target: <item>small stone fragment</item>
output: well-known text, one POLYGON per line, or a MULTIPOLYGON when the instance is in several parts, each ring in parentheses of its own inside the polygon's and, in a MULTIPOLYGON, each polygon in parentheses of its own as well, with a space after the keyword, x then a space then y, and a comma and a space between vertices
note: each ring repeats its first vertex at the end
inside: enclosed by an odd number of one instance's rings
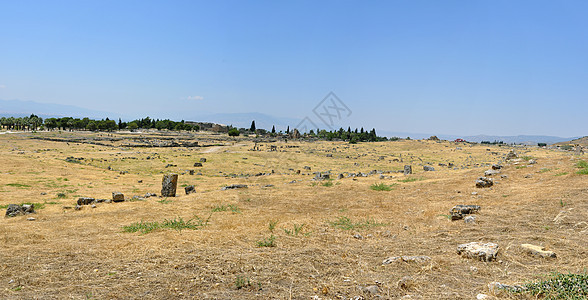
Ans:
POLYGON ((494 183, 492 179, 493 178, 481 177, 476 181, 476 187, 479 188, 484 188, 493 186, 494 183))
POLYGON ((126 199, 124 199, 124 194, 123 194, 119 192, 113 192, 112 195, 112 201, 115 202, 122 202, 126 199))
POLYGON ((191 193, 195 193, 196 191, 194 186, 192 185, 187 186, 185 187, 185 191, 186 195, 187 195, 191 193))
POLYGON ((90 197, 79 197, 77 201, 77 205, 88 205, 95 201, 95 199, 90 197))
POLYGON ((221 190, 225 191, 223 190, 235 189, 244 188, 248 188, 248 186, 243 184, 234 184, 232 185, 226 186, 221 189, 221 190))
POLYGON ((399 261, 406 262, 410 262, 421 263, 426 262, 431 260, 431 257, 427 256, 397 256, 395 257, 390 257, 386 259, 381 263, 384 265, 391 264, 391 263, 399 261))
POLYGON ((457 253, 462 256, 468 258, 472 258, 487 262, 495 260, 499 249, 498 245, 494 243, 471 242, 466 244, 461 244, 457 246, 457 253))
POLYGON ((28 219, 27 217, 27 221, 34 221, 37 219, 33 217, 29 217, 28 219))
POLYGON ((521 247, 528 253, 532 255, 544 258, 556 258, 556 254, 552 251, 546 251, 544 247, 539 246, 530 244, 521 244, 521 247))
POLYGON ((81 210, 82 208, 82 206, 80 205, 76 205, 74 209, 75 210, 81 210))
POLYGON ((476 222, 476 217, 472 215, 471 215, 469 216, 468 216, 464 218, 464 222, 467 224, 475 224, 476 222))

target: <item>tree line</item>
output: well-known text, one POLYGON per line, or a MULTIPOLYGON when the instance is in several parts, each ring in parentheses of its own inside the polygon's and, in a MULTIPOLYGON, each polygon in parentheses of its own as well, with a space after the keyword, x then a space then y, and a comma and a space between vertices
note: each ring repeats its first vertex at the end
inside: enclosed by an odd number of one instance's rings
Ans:
POLYGON ((25 131, 44 130, 67 130, 71 131, 76 130, 99 131, 111 131, 127 129, 132 131, 138 129, 150 129, 154 128, 160 130, 164 129, 177 131, 181 130, 194 131, 199 130, 199 125, 186 124, 184 120, 178 122, 167 119, 163 120, 155 119, 148 117, 134 120, 130 122, 124 122, 119 118, 118 123, 108 118, 98 120, 94 120, 86 117, 82 118, 65 117, 57 118, 50 118, 44 119, 32 114, 27 117, 4 117, 0 118, 0 124, 2 128, 9 130, 21 130, 25 131))

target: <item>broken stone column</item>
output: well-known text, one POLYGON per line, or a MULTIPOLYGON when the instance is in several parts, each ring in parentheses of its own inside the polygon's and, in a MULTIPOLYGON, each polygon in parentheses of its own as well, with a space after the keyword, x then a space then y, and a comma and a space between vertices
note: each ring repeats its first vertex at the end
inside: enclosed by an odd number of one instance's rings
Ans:
POLYGON ((405 165, 404 168, 404 175, 407 175, 412 174, 412 167, 409 165, 405 165))
POLYGON ((166 174, 165 176, 164 174, 162 181, 162 185, 161 196, 164 197, 175 197, 176 193, 178 174, 166 174))

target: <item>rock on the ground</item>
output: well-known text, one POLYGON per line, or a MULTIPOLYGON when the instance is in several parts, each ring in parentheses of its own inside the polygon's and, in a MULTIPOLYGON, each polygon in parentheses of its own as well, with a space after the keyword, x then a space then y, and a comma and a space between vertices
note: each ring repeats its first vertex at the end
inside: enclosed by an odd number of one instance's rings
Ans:
POLYGON ((88 205, 95 201, 95 199, 90 197, 79 197, 77 201, 77 205, 88 205))
POLYGON ((208 160, 205 158, 200 158, 200 162, 204 163, 205 162, 208 160))
POLYGON ((221 190, 225 191, 223 190, 235 189, 244 188, 248 188, 248 186, 243 184, 234 184, 232 185, 226 186, 221 189, 221 190))
POLYGON ((502 169, 502 165, 498 164, 493 164, 492 167, 493 170, 498 170, 502 169))
POLYGON ((119 192, 112 192, 112 201, 115 202, 123 202, 124 200, 124 194, 119 192))
POLYGON ((453 221, 462 219, 466 215, 473 214, 479 211, 480 210, 480 206, 476 205, 456 205, 450 210, 451 220, 453 221))
POLYGON ((178 177, 178 174, 172 174, 167 174, 163 176, 162 183, 162 188, 161 193, 162 197, 175 197, 176 193, 178 177))
POLYGON ((483 177, 479 177, 477 181, 476 179, 476 187, 479 188, 484 188, 493 186, 494 182, 493 182, 492 178, 483 177))
POLYGON ((382 263, 384 265, 390 264, 396 262, 401 262, 399 261, 406 262, 410 262, 421 263, 426 262, 431 260, 431 258, 432 257, 419 255, 420 256, 400 256, 390 257, 384 260, 382 263))
POLYGON ((464 218, 464 222, 467 224, 475 224, 476 222, 476 216, 471 215, 469 216, 468 216, 464 218))
POLYGON ((195 162, 197 163, 194 163, 194 167, 203 167, 203 164, 199 162, 195 162))
POLYGON ((461 244, 457 246, 457 253, 462 256, 467 258, 471 258, 478 259, 482 261, 486 261, 486 262, 495 260, 499 249, 498 245, 494 243, 471 242, 466 244, 461 244))
POLYGON ((424 165, 426 166, 423 166, 424 171, 435 171, 434 167, 428 165, 424 165))
POLYGON ((506 156, 506 160, 509 160, 518 158, 518 154, 513 150, 511 150, 506 156))
POLYGON ((521 247, 528 253, 532 255, 544 258, 556 258, 556 256, 555 252, 551 251, 546 251, 544 247, 530 244, 521 244, 521 247))
POLYGON ((491 176, 496 175, 500 173, 500 171, 493 169, 489 170, 487 170, 484 172, 484 176, 491 176))
POLYGON ((496 296, 503 294, 503 292, 515 292, 524 290, 525 288, 521 286, 517 285, 511 285, 503 284, 499 282, 490 282, 488 285, 489 292, 496 296))
POLYGON ((35 213, 33 204, 24 204, 20 205, 16 204, 9 204, 7 208, 5 216, 10 217, 14 217, 18 215, 23 215, 28 214, 35 213))
POLYGON ((190 194, 191 193, 195 193, 196 191, 194 186, 193 185, 189 185, 185 187, 185 191, 186 195, 190 194))
POLYGON ((412 174, 412 169, 411 165, 405 165, 404 168, 404 175, 407 175, 412 174))

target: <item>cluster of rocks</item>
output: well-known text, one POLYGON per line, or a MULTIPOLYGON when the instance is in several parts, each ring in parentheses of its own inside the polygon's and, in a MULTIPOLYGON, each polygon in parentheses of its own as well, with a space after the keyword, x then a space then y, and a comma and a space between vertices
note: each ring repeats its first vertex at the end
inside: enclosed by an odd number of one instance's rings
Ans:
POLYGON ((14 217, 20 215, 24 215, 31 214, 35 213, 34 206, 34 204, 20 204, 22 205, 14 204, 9 204, 7 208, 5 216, 8 217, 14 217))
POLYGON ((468 215, 477 213, 480 209, 480 205, 455 205, 450 211, 451 219, 452 221, 464 219, 465 216, 466 218, 466 223, 474 223, 475 221, 475 217, 473 216, 468 216, 468 215))

